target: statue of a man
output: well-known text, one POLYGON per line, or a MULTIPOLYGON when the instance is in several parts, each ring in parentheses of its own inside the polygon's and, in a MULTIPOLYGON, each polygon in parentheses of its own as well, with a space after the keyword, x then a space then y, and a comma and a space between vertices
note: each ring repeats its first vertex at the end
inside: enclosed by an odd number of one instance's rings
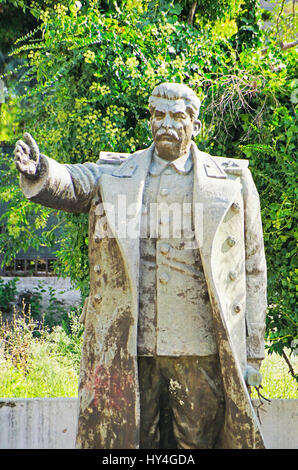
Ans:
POLYGON ((149 101, 153 142, 150 148, 131 154, 101 152, 99 162, 71 165, 61 164, 41 154, 35 142, 28 133, 16 145, 15 158, 24 195, 32 201, 52 208, 78 213, 89 211, 90 294, 85 303, 83 319, 85 327, 79 384, 79 409, 76 448, 155 448, 166 446, 164 433, 169 433, 169 427, 162 424, 168 419, 177 448, 263 448, 264 442, 251 402, 246 380, 249 366, 258 367, 264 356, 264 336, 266 301, 266 272, 259 198, 246 160, 214 157, 200 151, 192 140, 200 130, 201 124, 198 118, 200 102, 195 93, 184 84, 164 83, 155 88, 149 101))

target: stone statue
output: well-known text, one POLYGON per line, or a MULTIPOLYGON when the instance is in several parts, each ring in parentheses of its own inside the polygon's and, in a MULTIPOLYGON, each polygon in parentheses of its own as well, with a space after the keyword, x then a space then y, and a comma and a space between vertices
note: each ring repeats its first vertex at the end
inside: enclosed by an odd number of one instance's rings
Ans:
POLYGON ((160 448, 171 446, 184 449, 205 448, 265 448, 265 443, 249 396, 249 370, 256 373, 264 356, 264 337, 266 302, 266 272, 259 198, 246 160, 212 156, 199 150, 192 139, 200 130, 201 124, 198 118, 200 102, 193 90, 183 84, 163 83, 155 88, 149 101, 153 142, 150 148, 130 154, 102 152, 97 163, 61 164, 40 153, 37 145, 28 132, 15 146, 15 161, 20 173, 20 184, 24 194, 31 201, 60 210, 89 214, 90 293, 84 305, 82 320, 85 325, 79 384, 79 405, 76 447, 113 449, 160 448))

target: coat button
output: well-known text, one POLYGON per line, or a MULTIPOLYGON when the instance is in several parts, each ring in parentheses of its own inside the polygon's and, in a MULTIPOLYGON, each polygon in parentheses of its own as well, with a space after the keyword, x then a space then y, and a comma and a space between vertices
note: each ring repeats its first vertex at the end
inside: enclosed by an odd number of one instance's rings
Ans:
POLYGON ((169 276, 168 273, 162 273, 159 278, 160 283, 165 284, 167 284, 169 280, 169 276))
POLYGON ((232 237, 228 237, 227 240, 228 245, 231 247, 233 247, 236 243, 236 239, 232 237))
POLYGON ((195 238, 195 234, 193 230, 191 229, 185 229, 184 231, 183 229, 183 233, 184 237, 188 240, 186 241, 193 240, 195 238))
POLYGON ((232 281, 236 280, 236 276, 237 278, 236 273, 235 271, 231 271, 230 273, 229 271, 229 277, 231 281, 232 281))
POLYGON ((233 202, 233 204, 231 206, 232 210, 237 213, 240 212, 240 204, 237 202, 233 202))
POLYGON ((237 303, 237 304, 234 305, 234 311, 236 314, 240 313, 241 309, 241 305, 237 303))
POLYGON ((102 297, 100 293, 98 293, 94 296, 94 300, 98 303, 102 300, 102 297))
POLYGON ((170 247, 170 245, 169 245, 165 243, 161 245, 160 248, 160 252, 165 255, 169 253, 170 247))
POLYGON ((98 264, 94 266, 94 272, 99 273, 101 270, 101 266, 98 264))
POLYGON ((160 195, 163 196, 167 196, 169 194, 169 190, 166 188, 162 188, 160 191, 160 195))

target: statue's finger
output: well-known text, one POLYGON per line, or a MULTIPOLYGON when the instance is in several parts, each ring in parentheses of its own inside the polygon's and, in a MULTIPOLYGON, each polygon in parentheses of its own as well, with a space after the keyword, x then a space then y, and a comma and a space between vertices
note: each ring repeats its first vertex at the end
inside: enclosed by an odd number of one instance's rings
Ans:
POLYGON ((26 144, 30 147, 31 151, 31 155, 34 161, 35 160, 37 163, 39 159, 39 149, 35 141, 31 135, 29 133, 25 133, 24 136, 24 140, 26 144))
POLYGON ((13 153, 16 154, 18 152, 23 152, 22 147, 20 144, 20 141, 18 141, 15 146, 13 153))
POLYGON ((21 140, 18 140, 15 145, 15 147, 19 146, 23 146, 21 145, 25 143, 21 140))
POLYGON ((24 152, 29 156, 30 154, 30 148, 24 141, 20 140, 19 139, 16 143, 15 150, 20 149, 24 152))
POLYGON ((24 155, 27 160, 28 160, 28 156, 23 154, 22 148, 20 151, 20 149, 14 152, 15 161, 16 160, 20 161, 24 160, 24 155))
POLYGON ((19 171, 23 173, 24 171, 24 167, 20 161, 18 160, 14 160, 15 164, 15 165, 18 170, 19 171))

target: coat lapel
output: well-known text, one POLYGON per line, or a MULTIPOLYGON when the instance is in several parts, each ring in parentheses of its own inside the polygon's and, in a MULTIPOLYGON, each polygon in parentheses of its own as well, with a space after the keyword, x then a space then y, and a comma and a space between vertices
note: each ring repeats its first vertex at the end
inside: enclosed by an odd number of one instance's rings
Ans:
POLYGON ((138 152, 127 159, 121 166, 116 168, 111 174, 103 174, 100 181, 102 198, 108 224, 113 234, 117 240, 128 270, 133 286, 137 289, 138 285, 139 271, 139 243, 142 201, 145 181, 149 168, 152 156, 153 149, 153 145, 147 149, 138 152))
POLYGON ((225 214, 232 203, 236 192, 240 190, 240 182, 231 180, 211 156, 203 152, 199 151, 195 144, 192 142, 192 153, 194 165, 194 184, 193 195, 194 223, 196 238, 201 251, 201 255, 209 259, 211 254, 212 243, 217 229, 225 214))

